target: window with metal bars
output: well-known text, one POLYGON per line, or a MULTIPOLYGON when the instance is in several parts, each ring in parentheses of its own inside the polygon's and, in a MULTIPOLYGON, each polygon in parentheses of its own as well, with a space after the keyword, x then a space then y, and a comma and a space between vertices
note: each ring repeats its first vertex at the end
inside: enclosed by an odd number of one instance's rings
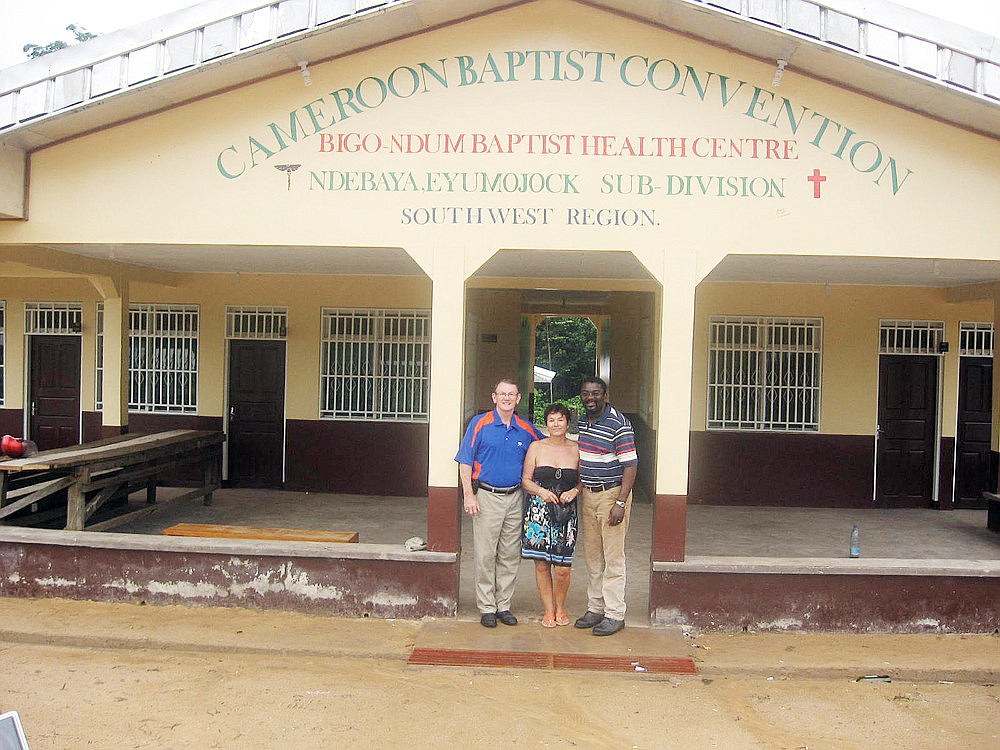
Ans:
POLYGON ((283 340, 287 339, 287 307, 235 306, 229 306, 227 312, 226 337, 232 339, 283 340))
POLYGON ((822 318, 735 317, 713 317, 710 321, 707 427, 713 429, 780 431, 815 431, 819 430, 821 385, 822 318))
POLYGON ((982 322, 961 322, 960 327, 960 356, 983 357, 992 357, 994 332, 992 323, 982 322))
POLYGON ((197 385, 199 308, 195 305, 131 305, 129 309, 130 347, 129 409, 134 411, 153 412, 197 412, 197 385))
POLYGON ((428 420, 430 337, 430 312, 424 310, 357 309, 324 308, 322 312, 321 417, 349 420, 378 420, 424 422, 428 420))
POLYGON ((97 328, 96 339, 96 357, 95 380, 95 408, 98 412, 103 409, 103 381, 104 359, 104 306, 103 302, 98 302, 96 308, 96 324, 97 328))
POLYGON ((944 335, 944 321, 895 320, 880 320, 879 354, 923 355, 928 354, 936 355, 940 353, 939 347, 944 335))

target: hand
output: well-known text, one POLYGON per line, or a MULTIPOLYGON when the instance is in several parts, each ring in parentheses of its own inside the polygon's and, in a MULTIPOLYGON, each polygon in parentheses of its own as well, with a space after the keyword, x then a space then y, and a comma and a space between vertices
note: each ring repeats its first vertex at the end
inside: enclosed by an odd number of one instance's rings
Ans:
POLYGON ((479 511, 479 506, 477 497, 474 493, 464 495, 464 511, 473 517, 477 516, 479 511))
POLYGON ((616 526, 622 523, 625 515, 625 508, 624 508, 614 503, 610 511, 608 519, 609 525, 616 526))
POLYGON ((575 487, 565 491, 561 494, 559 498, 559 502, 563 504, 568 504, 574 501, 579 494, 575 487))
POLYGON ((543 502, 548 503, 558 504, 560 500, 551 490, 545 490, 540 496, 543 500, 543 502))

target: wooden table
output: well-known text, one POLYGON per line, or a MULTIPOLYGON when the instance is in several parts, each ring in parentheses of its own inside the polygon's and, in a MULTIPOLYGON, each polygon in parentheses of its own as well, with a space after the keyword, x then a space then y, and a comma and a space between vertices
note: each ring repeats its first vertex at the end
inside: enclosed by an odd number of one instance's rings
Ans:
POLYGON ((145 484, 148 504, 155 503, 156 480, 159 475, 182 466, 194 466, 201 471, 200 485, 174 500, 203 497, 205 505, 211 505, 213 492, 220 487, 223 433, 197 430, 174 430, 157 433, 133 433, 65 448, 43 451, 25 458, 0 460, 0 523, 8 516, 63 489, 68 490, 66 530, 83 530, 88 518, 115 494, 132 486, 145 484), (11 479, 16 476, 31 479, 30 473, 35 473, 41 481, 15 493, 10 491, 11 479))

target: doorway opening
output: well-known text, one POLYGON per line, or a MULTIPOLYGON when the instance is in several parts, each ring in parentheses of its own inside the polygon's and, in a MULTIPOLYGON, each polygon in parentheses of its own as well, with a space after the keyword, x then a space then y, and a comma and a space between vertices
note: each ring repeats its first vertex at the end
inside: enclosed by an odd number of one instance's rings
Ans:
POLYGON ((598 371, 598 354, 601 337, 595 320, 588 316, 533 316, 533 359, 534 385, 529 397, 534 424, 544 424, 543 413, 550 404, 558 402, 566 405, 575 419, 583 411, 579 393, 580 385, 584 378, 594 376, 598 371))

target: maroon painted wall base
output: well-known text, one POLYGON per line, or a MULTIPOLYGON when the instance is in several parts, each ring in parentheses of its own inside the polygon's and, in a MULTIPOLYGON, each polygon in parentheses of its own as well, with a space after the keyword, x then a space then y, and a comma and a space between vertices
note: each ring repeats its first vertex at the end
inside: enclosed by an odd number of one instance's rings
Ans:
POLYGON ((340 422, 328 420, 287 420, 286 425, 286 490, 420 497, 428 492, 428 425, 390 422, 340 422))
POLYGON ((652 625, 676 625, 709 630, 737 630, 768 631, 783 630, 910 633, 923 632, 991 632, 1000 625, 1000 578, 984 576, 916 575, 854 575, 652 571, 650 583, 650 613, 652 625))
POLYGON ((461 496, 457 487, 428 487, 428 523, 427 542, 429 551, 461 552, 461 530, 463 507, 461 496))
POLYGON ((17 437, 23 437, 23 411, 20 409, 0 409, 0 435, 7 434, 17 437))
POLYGON ((143 539, 134 535, 80 533, 8 528, 0 531, 0 597, 57 597, 84 600, 206 606, 230 606, 342 616, 391 618, 454 617, 457 611, 458 565, 453 556, 423 554, 424 560, 374 551, 366 557, 337 557, 297 554, 292 546, 266 554, 251 551, 254 544, 202 544, 203 540, 151 537, 143 539), (66 544, 50 542, 64 537, 66 544), (85 541, 88 534, 97 541, 85 541))
POLYGON ((687 495, 669 495, 657 494, 655 498, 653 513, 652 559, 656 561, 682 562, 685 558, 687 502, 687 495))

